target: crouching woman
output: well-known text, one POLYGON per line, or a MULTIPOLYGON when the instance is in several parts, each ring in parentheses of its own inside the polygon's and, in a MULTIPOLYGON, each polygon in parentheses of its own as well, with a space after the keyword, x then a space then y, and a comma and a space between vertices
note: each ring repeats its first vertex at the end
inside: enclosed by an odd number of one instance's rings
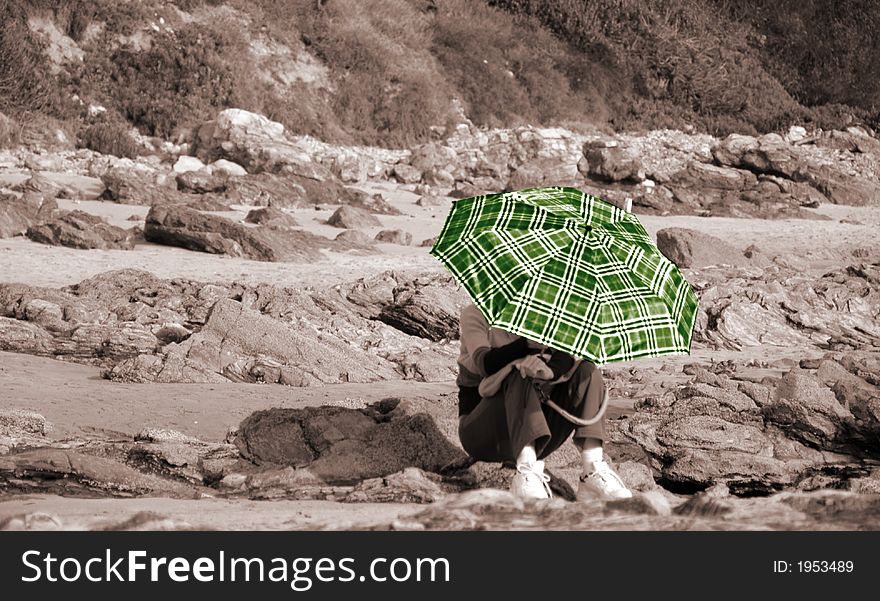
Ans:
POLYGON ((458 362, 459 410, 459 437, 465 451, 476 460, 491 462, 514 462, 517 470, 511 484, 512 492, 523 499, 546 499, 551 495, 543 459, 559 448, 571 435, 582 457, 583 467, 577 494, 579 500, 628 498, 632 495, 622 480, 605 460, 603 450, 605 435, 604 415, 592 425, 578 426, 541 401, 536 383, 554 403, 572 415, 587 420, 597 415, 606 391, 601 373, 595 365, 499 328, 491 327, 475 304, 467 304, 461 312, 461 350, 458 362))

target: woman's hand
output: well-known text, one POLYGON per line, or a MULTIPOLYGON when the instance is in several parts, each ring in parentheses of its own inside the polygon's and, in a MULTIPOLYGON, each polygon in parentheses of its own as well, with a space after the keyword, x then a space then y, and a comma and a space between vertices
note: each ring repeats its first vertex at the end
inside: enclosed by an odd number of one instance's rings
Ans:
POLYGON ((543 380, 551 380, 554 376, 552 369, 539 357, 535 355, 530 355, 516 362, 516 367, 523 378, 531 378, 543 380))

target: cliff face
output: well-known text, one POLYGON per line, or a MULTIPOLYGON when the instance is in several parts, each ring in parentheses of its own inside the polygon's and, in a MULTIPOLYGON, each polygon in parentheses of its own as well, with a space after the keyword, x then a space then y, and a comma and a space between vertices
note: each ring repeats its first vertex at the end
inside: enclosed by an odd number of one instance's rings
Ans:
MULTIPOLYGON (((847 0, 850 11, 809 2, 787 3, 747 2, 591 2, 587 11, 580 2, 515 0, 429 2, 425 0, 368 0, 361 2, 190 0, 141 2, 16 0, 4 4, 0 29, 0 111, 38 132, 45 118, 58 119, 70 139, 89 147, 112 144, 107 126, 135 126, 142 134, 174 139, 231 105, 267 115, 293 132, 312 135, 330 142, 399 146, 427 140, 465 115, 479 126, 586 124, 618 129, 689 128, 718 135, 766 133, 803 121, 828 129, 875 120, 880 78, 859 76, 876 70, 869 25, 880 20, 880 8, 858 0, 847 0), (814 35, 827 27, 836 35, 814 35)), ((17 142, 15 127, 1 126, 0 144, 17 142)))

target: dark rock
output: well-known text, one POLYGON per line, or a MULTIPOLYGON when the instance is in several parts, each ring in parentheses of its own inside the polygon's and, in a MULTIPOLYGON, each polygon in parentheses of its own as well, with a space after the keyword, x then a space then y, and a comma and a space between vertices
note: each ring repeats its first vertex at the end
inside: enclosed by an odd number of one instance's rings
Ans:
POLYGON ((371 248, 375 246, 375 240, 365 233, 359 230, 347 229, 339 233, 334 239, 337 244, 337 248, 341 247, 345 249, 352 248, 371 248))
POLYGON ((450 294, 450 288, 454 285, 449 276, 439 275, 432 278, 417 279, 406 282, 393 289, 391 302, 381 307, 375 318, 410 335, 423 337, 433 341, 448 339, 457 339, 459 334, 459 315, 465 301, 464 294, 450 294))
POLYGON ((186 248, 193 250, 263 261, 313 261, 322 258, 319 249, 330 241, 303 231, 289 231, 282 234, 277 230, 248 227, 218 216, 204 214, 185 207, 173 205, 154 205, 147 216, 144 231, 145 238, 150 242, 186 248))
POLYGON ((350 229, 358 229, 366 227, 381 226, 381 221, 366 210, 355 207, 343 205, 336 210, 330 217, 327 223, 335 227, 350 229))
POLYGON ((226 190, 229 177, 224 172, 210 173, 204 170, 188 171, 176 175, 176 181, 178 190, 193 194, 220 193, 226 190))
POLYGON ((448 204, 448 200, 441 196, 436 194, 430 195, 424 195, 417 199, 415 204, 419 206, 426 207, 435 207, 444 206, 448 204))
POLYGON ((106 223, 100 217, 77 210, 64 213, 52 220, 39 225, 34 225, 27 229, 27 237, 39 243, 83 249, 124 249, 128 250, 134 248, 133 230, 126 230, 106 223))
POLYGON ((244 222, 280 228, 288 228, 297 227, 300 225, 293 215, 273 206, 258 208, 249 211, 244 220, 244 222))
POLYGON ((345 201, 348 206, 362 209, 374 214, 391 215, 401 215, 400 211, 392 205, 388 203, 382 195, 378 193, 372 195, 354 190, 351 197, 345 201))
POLYGON ((395 229, 393 230, 383 230, 377 233, 375 237, 375 241, 407 246, 412 244, 412 234, 399 229, 395 229))
POLYGON ((749 260, 739 251, 720 239, 697 231, 684 228, 666 228, 657 232, 657 245, 659 249, 667 258, 680 267, 685 268, 693 268, 724 264, 741 266, 749 264, 749 260))
POLYGON ((260 465, 286 465, 305 467, 327 484, 344 484, 390 475, 410 467, 436 472, 449 463, 462 457, 464 453, 449 442, 430 415, 423 413, 410 413, 400 410, 386 412, 380 404, 364 410, 327 406, 299 409, 274 409, 256 412, 242 422, 236 442, 244 457, 260 465))

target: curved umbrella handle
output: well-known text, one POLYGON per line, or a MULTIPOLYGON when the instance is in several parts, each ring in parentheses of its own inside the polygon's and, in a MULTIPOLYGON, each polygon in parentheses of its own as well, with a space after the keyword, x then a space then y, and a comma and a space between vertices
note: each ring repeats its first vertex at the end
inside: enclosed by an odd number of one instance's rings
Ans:
POLYGON ((606 411, 608 402, 608 392, 607 388, 604 389, 601 403, 596 413, 593 417, 586 419, 577 417, 572 414, 561 407, 548 397, 536 382, 532 383, 538 393, 542 403, 546 404, 557 412, 570 422, 579 426, 589 426, 598 423, 603 417, 606 411))

